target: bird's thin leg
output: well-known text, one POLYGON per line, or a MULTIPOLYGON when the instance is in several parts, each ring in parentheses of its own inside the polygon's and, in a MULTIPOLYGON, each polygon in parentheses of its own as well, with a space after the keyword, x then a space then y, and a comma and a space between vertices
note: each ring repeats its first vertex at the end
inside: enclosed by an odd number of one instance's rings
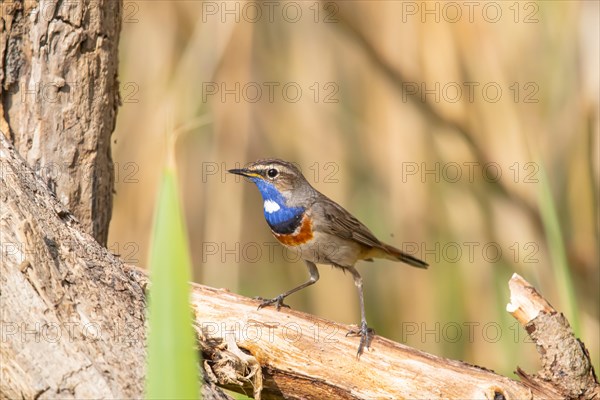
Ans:
POLYGON ((319 280, 319 273, 316 265, 312 262, 304 260, 309 271, 310 276, 308 281, 292 289, 287 291, 272 299, 266 299, 259 298, 260 300, 264 300, 258 307, 258 309, 271 305, 275 304, 277 311, 282 307, 290 307, 283 303, 283 301, 286 297, 300 290, 313 284, 319 280))
POLYGON ((352 273, 354 280, 354 282, 357 288, 359 296, 361 315, 361 324, 359 329, 349 331, 346 336, 360 336, 360 341, 357 353, 357 360, 363 352, 365 347, 369 349, 374 332, 372 329, 367 326, 366 316, 364 302, 362 279, 360 275, 357 270, 353 267, 347 267, 346 269, 352 273))

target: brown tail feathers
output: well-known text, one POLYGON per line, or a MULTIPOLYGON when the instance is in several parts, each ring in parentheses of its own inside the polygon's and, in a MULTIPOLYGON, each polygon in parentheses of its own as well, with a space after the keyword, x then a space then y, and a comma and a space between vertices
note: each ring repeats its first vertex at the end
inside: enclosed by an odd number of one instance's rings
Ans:
POLYGON ((384 254, 380 254, 385 258, 400 261, 417 268, 427 268, 429 265, 425 262, 390 245, 383 244, 385 252, 381 252, 384 254))

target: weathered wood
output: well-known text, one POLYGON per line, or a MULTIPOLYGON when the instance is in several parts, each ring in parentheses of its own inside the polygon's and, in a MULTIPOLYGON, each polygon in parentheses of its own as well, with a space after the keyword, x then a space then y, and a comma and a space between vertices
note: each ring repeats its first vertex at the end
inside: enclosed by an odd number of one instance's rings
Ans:
POLYGON ((0 45, 0 127, 26 161, 41 177, 62 203, 79 219, 85 230, 102 244, 106 244, 109 223, 112 211, 112 196, 114 177, 110 138, 115 126, 119 96, 117 74, 117 56, 121 19, 122 0, 72 0, 66 1, 46 0, 34 1, 10 0, 1 2, 0 45))
POLYGON ((290 309, 265 308, 257 311, 258 302, 229 292, 194 284, 192 302, 195 308, 197 329, 202 340, 204 352, 216 378, 225 387, 251 395, 257 383, 255 365, 262 366, 262 398, 311 399, 339 398, 344 399, 404 398, 509 399, 546 398, 533 396, 529 388, 521 383, 496 374, 489 370, 464 363, 428 354, 378 336, 374 338, 370 351, 366 351, 358 361, 356 357, 357 338, 344 336, 350 327, 290 309), (244 351, 245 357, 239 357, 238 347, 244 351), (233 340, 234 349, 229 352, 233 340))
MULTIPOLYGON (((125 269, 120 260, 97 243, 105 244, 111 215, 114 175, 110 149, 110 137, 114 129, 119 96, 117 76, 117 52, 121 21, 121 0, 22 1, 0 1, 0 185, 1 193, 0 250, 0 399, 29 398, 142 398, 145 361, 145 295, 135 276, 139 272, 125 269)), ((204 399, 231 399, 208 381, 202 389, 204 399)))
POLYGON ((145 356, 144 344, 145 334, 145 295, 143 289, 117 258, 82 231, 82 227, 64 205, 52 196, 39 176, 33 173, 4 136, 0 133, 0 190, 1 196, 0 241, 2 250, 0 268, 0 293, 1 299, 0 398, 121 398, 138 397, 142 394, 145 356))
POLYGON ((555 397, 585 399, 600 399, 600 386, 585 345, 575 337, 568 322, 562 313, 558 313, 533 287, 518 274, 514 274, 509 282, 509 286, 511 294, 507 309, 524 328, 535 343, 542 362, 542 369, 532 376, 518 368, 517 373, 533 391, 549 395, 551 390, 557 393, 555 397))
MULTIPOLYGON (((0 324, 0 399, 24 399, 141 398, 143 394, 146 356, 145 347, 145 333, 146 299, 144 289, 147 279, 144 273, 124 265, 119 258, 97 243, 83 228, 68 210, 49 191, 39 176, 33 173, 0 131, 0 324)), ((208 382, 203 388, 204 399, 231 399, 208 382)))

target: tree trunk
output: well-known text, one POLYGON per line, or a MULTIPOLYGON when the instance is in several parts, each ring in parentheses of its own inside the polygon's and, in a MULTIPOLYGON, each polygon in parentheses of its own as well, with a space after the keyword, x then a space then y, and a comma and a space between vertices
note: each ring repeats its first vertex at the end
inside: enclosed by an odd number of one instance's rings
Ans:
POLYGON ((137 398, 143 393, 145 322, 145 296, 143 288, 123 268, 118 260, 86 233, 68 210, 49 193, 43 181, 19 157, 4 136, 0 135, 2 214, 0 221, 0 241, 2 245, 2 261, 0 265, 1 334, 1 377, 0 398, 137 398))
MULTIPOLYGON (((2 215, 0 222, 0 398, 138 398, 142 396, 145 360, 145 295, 142 288, 124 269, 122 264, 103 247, 106 243, 111 212, 114 175, 110 144, 119 103, 117 61, 122 5, 121 0, 15 1, 0 2, 0 139, 2 215)), ((203 388, 204 398, 230 398, 207 382, 203 388)))
POLYGON ((117 56, 122 4, 120 0, 82 0, 58 1, 54 0, 28 1, 17 0, 2 3, 2 18, 0 46, 0 129, 11 141, 19 153, 40 176, 63 204, 72 212, 82 225, 99 243, 106 244, 111 213, 114 176, 110 145, 110 138, 114 128, 119 100, 117 74, 117 56))
MULTIPOLYGON (((141 398, 143 394, 146 356, 145 339, 146 276, 134 268, 128 267, 86 233, 76 219, 49 191, 40 177, 32 172, 5 137, 0 133, 0 186, 2 214, 0 220, 0 399, 109 398, 141 398)), ((205 382, 202 390, 204 399, 230 399, 210 382, 205 382)))

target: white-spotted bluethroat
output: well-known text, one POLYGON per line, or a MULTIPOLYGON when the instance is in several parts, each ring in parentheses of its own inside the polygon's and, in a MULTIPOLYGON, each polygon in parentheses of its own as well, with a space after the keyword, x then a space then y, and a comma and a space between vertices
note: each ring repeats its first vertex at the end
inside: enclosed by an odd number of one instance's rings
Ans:
POLYGON ((357 357, 361 355, 365 347, 369 347, 374 331, 368 327, 366 320, 361 276, 353 265, 359 260, 372 261, 373 258, 383 258, 395 261, 400 261, 417 268, 427 268, 428 264, 396 248, 386 244, 377 239, 371 231, 355 217, 339 205, 312 187, 297 167, 290 163, 276 159, 267 159, 254 162, 241 169, 231 169, 230 173, 246 177, 256 184, 263 198, 264 216, 275 238, 286 247, 298 251, 308 267, 310 277, 308 281, 271 299, 265 300, 259 305, 259 309, 269 305, 275 305, 278 310, 283 306, 288 307, 283 302, 286 297, 318 281, 319 273, 316 264, 328 264, 351 273, 358 291, 361 311, 361 324, 359 329, 350 331, 347 335, 361 336, 357 357))

